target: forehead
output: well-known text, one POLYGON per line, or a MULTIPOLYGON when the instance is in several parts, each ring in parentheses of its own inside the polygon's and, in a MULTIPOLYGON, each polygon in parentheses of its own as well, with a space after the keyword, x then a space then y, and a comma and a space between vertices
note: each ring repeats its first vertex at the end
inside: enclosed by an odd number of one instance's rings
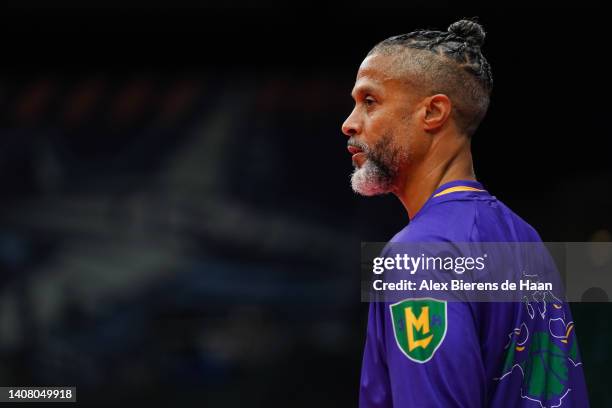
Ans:
POLYGON ((382 79, 389 79, 393 77, 396 70, 396 65, 397 57, 393 55, 379 54, 373 54, 368 56, 362 61, 357 74, 357 79, 363 76, 373 76, 382 79))
POLYGON ((355 85, 353 89, 353 94, 361 92, 365 90, 375 90, 382 91, 396 89, 396 85, 399 80, 398 70, 396 64, 396 58, 393 56, 377 54, 373 54, 365 58, 358 70, 355 85))

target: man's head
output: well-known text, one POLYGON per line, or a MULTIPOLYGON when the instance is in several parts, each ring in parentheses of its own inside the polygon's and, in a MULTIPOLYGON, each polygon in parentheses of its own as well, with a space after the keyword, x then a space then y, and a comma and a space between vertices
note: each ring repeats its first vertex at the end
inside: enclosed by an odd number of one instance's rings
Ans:
POLYGON ((418 31, 389 38, 376 45, 360 65, 352 95, 355 100, 355 108, 342 126, 342 130, 349 138, 349 150, 353 155, 353 162, 356 168, 351 179, 353 189, 360 194, 372 195, 395 191, 402 178, 424 162, 433 148, 443 150, 444 144, 458 137, 469 139, 474 133, 487 111, 492 84, 491 68, 480 50, 485 35, 482 27, 473 21, 461 20, 451 25, 447 32, 435 31, 418 31))

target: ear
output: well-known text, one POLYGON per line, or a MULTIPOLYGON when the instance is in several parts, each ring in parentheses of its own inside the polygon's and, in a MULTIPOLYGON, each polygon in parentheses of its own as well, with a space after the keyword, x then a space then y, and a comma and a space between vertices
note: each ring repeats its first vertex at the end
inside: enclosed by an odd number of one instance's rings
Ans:
POLYGON ((445 124, 449 117, 451 112, 452 106, 451 102, 448 96, 444 94, 436 94, 425 99, 424 104, 425 111, 424 122, 424 130, 429 131, 435 131, 441 128, 445 124))

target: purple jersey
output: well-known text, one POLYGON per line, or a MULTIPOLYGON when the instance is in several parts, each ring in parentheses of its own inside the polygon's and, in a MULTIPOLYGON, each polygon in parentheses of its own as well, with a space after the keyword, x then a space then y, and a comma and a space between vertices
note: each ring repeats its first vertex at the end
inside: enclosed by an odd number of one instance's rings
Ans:
MULTIPOLYGON (((575 331, 569 306, 563 302, 513 302, 509 303, 461 302, 440 302, 433 300, 408 299, 397 303, 371 303, 370 308, 360 387, 360 408, 415 407, 519 407, 523 408, 588 407, 588 399, 575 331), (415 339, 411 331, 441 333, 436 341, 429 343, 429 338, 415 339), (398 339, 403 333, 405 343, 409 341, 416 354, 408 355, 398 339)), ((439 187, 406 227, 393 237, 392 242, 539 242, 540 238, 534 229, 474 181, 453 181, 439 187)))

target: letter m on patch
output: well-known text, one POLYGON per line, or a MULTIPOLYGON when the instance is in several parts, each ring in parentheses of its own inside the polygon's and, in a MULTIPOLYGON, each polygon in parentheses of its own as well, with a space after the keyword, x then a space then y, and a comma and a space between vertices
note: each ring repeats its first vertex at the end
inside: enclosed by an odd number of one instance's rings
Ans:
POLYGON ((406 326, 408 341, 408 347, 409 351, 413 351, 415 348, 419 347, 426 349, 433 337, 433 333, 421 339, 415 340, 415 331, 421 332, 425 335, 430 332, 429 323, 429 306, 421 306, 421 312, 418 318, 415 317, 412 306, 405 307, 406 326))

